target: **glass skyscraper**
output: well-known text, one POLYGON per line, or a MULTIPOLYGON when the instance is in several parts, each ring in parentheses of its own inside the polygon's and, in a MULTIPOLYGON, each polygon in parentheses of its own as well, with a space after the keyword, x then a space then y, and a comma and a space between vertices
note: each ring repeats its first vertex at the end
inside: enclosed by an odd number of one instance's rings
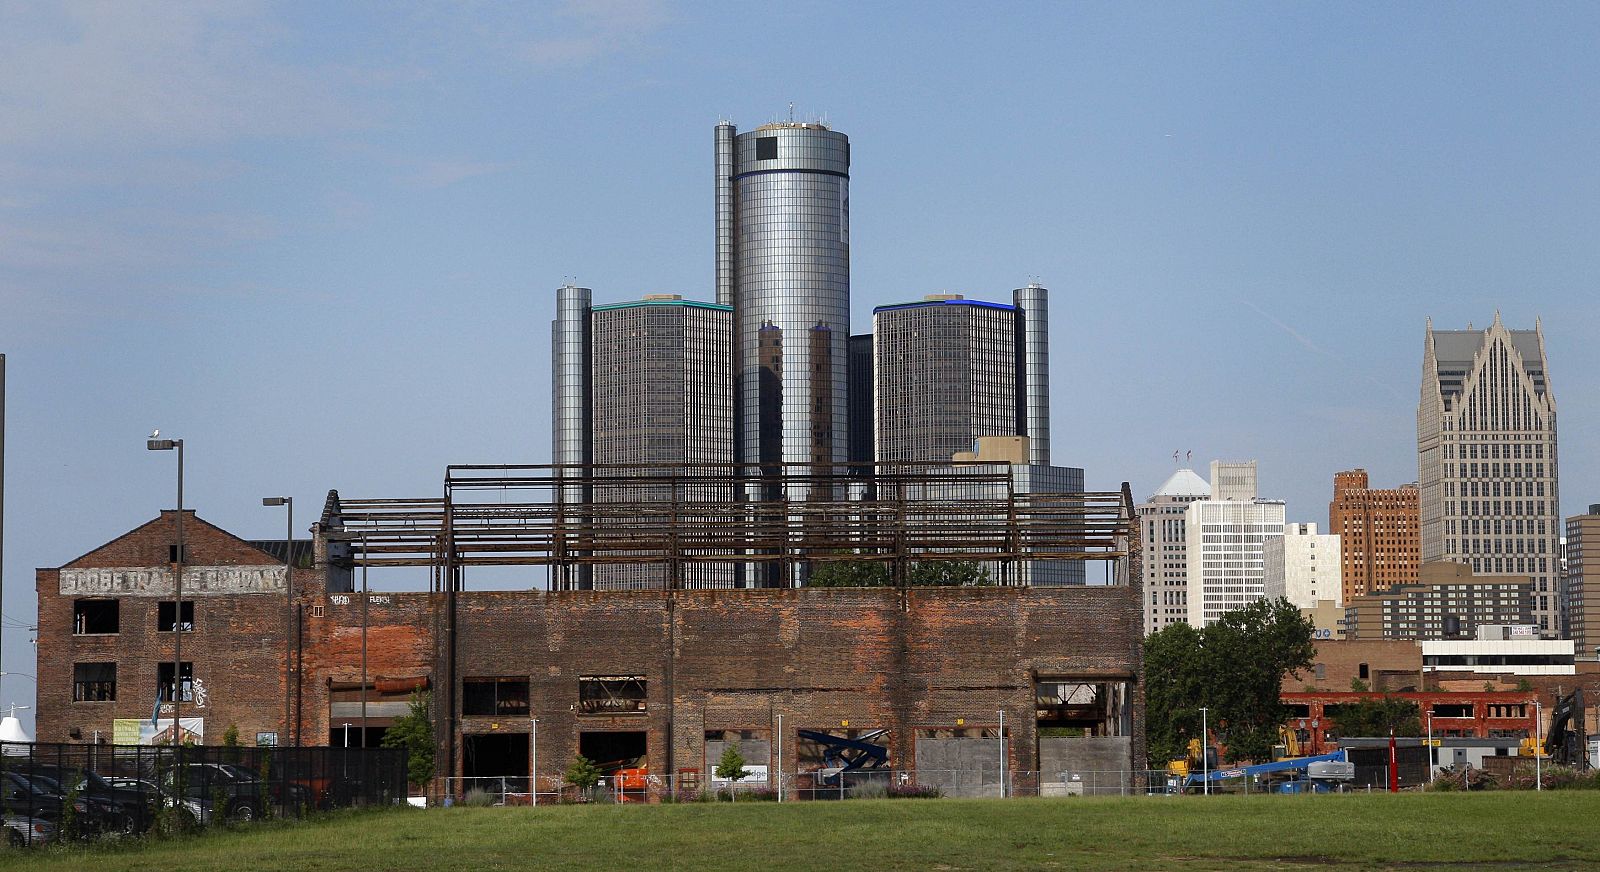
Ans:
POLYGON ((872 377, 874 381, 874 450, 877 461, 944 462, 956 452, 971 451, 977 438, 989 436, 1028 436, 1028 464, 1038 466, 1050 465, 1046 289, 1036 284, 1014 291, 1012 304, 969 300, 957 295, 933 294, 917 302, 880 306, 874 310, 872 377))
POLYGON ((849 335, 849 146, 846 136, 817 123, 778 122, 741 134, 726 121, 716 127, 717 300, 734 309, 736 451, 740 462, 835 464, 848 460, 847 342, 849 335))

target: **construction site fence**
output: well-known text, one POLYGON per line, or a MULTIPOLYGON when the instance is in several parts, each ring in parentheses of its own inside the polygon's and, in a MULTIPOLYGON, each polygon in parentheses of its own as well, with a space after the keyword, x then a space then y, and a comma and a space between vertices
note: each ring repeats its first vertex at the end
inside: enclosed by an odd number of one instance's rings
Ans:
POLYGON ((74 840, 134 837, 273 818, 294 818, 329 809, 403 804, 407 795, 407 753, 404 749, 324 747, 268 747, 26 743, 0 742, 0 794, 4 801, 5 829, 0 835, 16 846, 44 840, 74 840))
POLYGON ((707 781, 703 775, 647 775, 605 776, 587 790, 566 782, 563 775, 445 778, 442 791, 429 794, 426 804, 505 806, 586 803, 633 803, 747 801, 830 801, 866 798, 986 798, 1165 795, 1178 785, 1164 770, 1081 770, 1052 772, 1010 771, 1002 779, 998 770, 898 770, 884 769, 833 773, 813 771, 770 773, 733 782, 719 779, 707 781))

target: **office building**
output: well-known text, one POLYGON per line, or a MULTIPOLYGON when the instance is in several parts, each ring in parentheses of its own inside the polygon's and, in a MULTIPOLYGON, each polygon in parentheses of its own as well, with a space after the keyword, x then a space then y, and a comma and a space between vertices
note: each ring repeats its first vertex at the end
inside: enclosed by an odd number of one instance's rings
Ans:
POLYGON ((1318 534, 1316 523, 1289 523, 1284 526, 1282 536, 1266 538, 1263 545, 1264 594, 1268 599, 1285 598, 1298 609, 1315 609, 1320 601, 1341 599, 1340 561, 1341 545, 1340 536, 1331 534, 1318 534))
MULTIPOLYGON (((1084 474, 1083 469, 1034 464, 1028 438, 1020 436, 985 436, 977 439, 971 450, 953 453, 950 467, 935 467, 930 471, 941 476, 991 476, 998 470, 1006 472, 1006 481, 945 482, 936 484, 907 486, 904 492, 912 500, 930 499, 970 505, 1003 503, 1009 498, 1030 495, 1077 494, 1083 492, 1084 474)), ((980 561, 992 581, 1000 584, 1045 587, 1075 586, 1090 583, 1083 560, 1029 560, 1012 563, 980 561)), ((980 519, 986 516, 969 509, 969 514, 980 519)), ((1004 523, 1001 517, 993 517, 994 524, 1004 523)))
POLYGON ((1561 535, 1557 476, 1557 418, 1541 327, 1530 330, 1507 330, 1497 313, 1489 329, 1437 331, 1429 321, 1425 335, 1422 388, 1418 411, 1420 546, 1422 562, 1461 561, 1478 573, 1526 576, 1533 580, 1533 621, 1548 638, 1563 633, 1558 540, 1561 535))
POLYGON ((1144 630, 1147 635, 1188 619, 1188 581, 1186 510, 1190 503, 1210 498, 1211 485, 1191 469, 1181 468, 1176 471, 1144 502, 1135 509, 1141 528, 1144 611, 1144 630))
POLYGON ((1329 531, 1339 536, 1341 553, 1341 585, 1343 602, 1402 584, 1416 583, 1420 555, 1418 489, 1415 484, 1389 489, 1370 488, 1368 473, 1361 468, 1335 473, 1332 499, 1329 506, 1329 531))
POLYGON ((1466 640, 1476 638, 1478 627, 1489 625, 1531 625, 1533 583, 1524 575, 1478 575, 1465 563, 1441 561, 1421 564, 1418 582, 1363 596, 1346 603, 1346 631, 1348 639, 1466 640))
POLYGON ((1594 656, 1600 645, 1600 504, 1591 504, 1586 514, 1566 518, 1564 589, 1567 601, 1568 629, 1578 651, 1586 657, 1594 656))
POLYGON ((798 463, 797 472, 813 464, 844 463, 849 454, 847 355, 849 331, 849 144, 846 136, 817 123, 777 122, 742 134, 725 121, 715 128, 717 302, 734 311, 734 334, 736 459, 744 463, 798 463))
POLYGON ((1211 466, 1211 498, 1190 502, 1185 511, 1188 623, 1196 628, 1209 624, 1226 612, 1240 608, 1263 597, 1265 590, 1264 550, 1267 540, 1283 536, 1286 509, 1283 501, 1259 499, 1256 493, 1256 462, 1213 462, 1211 466))
MULTIPOLYGON (((731 343, 731 309, 723 305, 685 300, 677 295, 654 294, 637 301, 591 306, 587 289, 560 289, 553 350, 555 375, 555 450, 557 463, 640 465, 632 474, 642 479, 668 478, 686 471, 672 464, 730 464, 733 450, 731 343)), ((641 519, 603 517, 605 503, 658 499, 666 506, 674 501, 725 505, 734 501, 731 491, 641 480, 638 484, 612 484, 575 489, 563 499, 591 503, 595 524, 622 528, 641 519)), ((577 567, 570 586, 600 589, 662 588, 668 581, 664 564, 619 564, 577 567)), ((731 565, 686 563, 676 583, 681 587, 728 587, 733 580, 731 565)))
POLYGON ((1012 304, 979 301, 948 294, 928 295, 922 301, 876 307, 874 311, 873 357, 875 454, 878 460, 936 462, 970 449, 981 436, 1028 436, 1030 465, 1049 466, 1048 401, 1048 333, 1044 309, 1047 290, 1036 284, 1014 291, 1012 304), (1029 386, 1046 385, 1042 394, 1029 386))

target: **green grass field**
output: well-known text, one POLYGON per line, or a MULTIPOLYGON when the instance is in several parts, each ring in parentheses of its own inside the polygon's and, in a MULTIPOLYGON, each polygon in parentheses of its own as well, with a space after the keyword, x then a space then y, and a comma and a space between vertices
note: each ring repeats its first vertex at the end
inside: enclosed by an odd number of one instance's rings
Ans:
POLYGON ((1600 868, 1600 792, 1470 794, 987 800, 861 800, 836 803, 564 807, 497 809, 400 809, 339 815, 296 825, 273 824, 152 843, 29 852, 0 851, 0 869, 193 872, 216 870, 418 870, 424 872, 513 869, 852 870, 1145 869, 1600 868))

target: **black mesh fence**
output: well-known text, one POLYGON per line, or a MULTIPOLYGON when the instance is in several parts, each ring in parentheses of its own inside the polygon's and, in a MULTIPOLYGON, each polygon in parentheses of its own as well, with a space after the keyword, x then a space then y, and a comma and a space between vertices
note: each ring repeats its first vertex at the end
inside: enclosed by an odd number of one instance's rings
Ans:
POLYGON ((0 743, 0 794, 3 798, 5 838, 14 846, 46 841, 139 835, 279 817, 292 818, 328 809, 401 804, 407 796, 405 749, 310 747, 302 748, 19 743, 0 743))

